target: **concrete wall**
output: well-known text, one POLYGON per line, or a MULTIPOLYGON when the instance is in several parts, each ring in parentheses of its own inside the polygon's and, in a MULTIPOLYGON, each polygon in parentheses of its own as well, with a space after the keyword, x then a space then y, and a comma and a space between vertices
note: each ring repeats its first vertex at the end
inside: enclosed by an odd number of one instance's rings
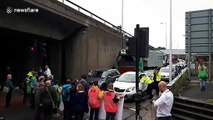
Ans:
POLYGON ((81 75, 85 69, 86 65, 87 65, 86 60, 86 39, 85 35, 83 35, 81 30, 76 30, 76 32, 71 36, 66 39, 64 43, 65 45, 65 64, 65 77, 68 78, 68 77, 75 78, 79 77, 80 73, 81 75))
POLYGON ((60 41, 53 41, 55 42, 50 42, 47 47, 48 47, 48 51, 47 52, 48 57, 49 61, 48 59, 49 66, 53 75, 55 76, 53 77, 57 80, 60 80, 63 73, 62 72, 62 42, 60 41))
POLYGON ((81 74, 87 74, 87 72, 91 69, 93 70, 99 68, 110 68, 114 65, 116 65, 116 59, 118 52, 121 48, 122 44, 121 39, 117 36, 115 36, 108 32, 102 29, 91 26, 87 28, 78 30, 75 34, 67 39, 65 43, 66 45, 66 77, 79 78, 81 74))

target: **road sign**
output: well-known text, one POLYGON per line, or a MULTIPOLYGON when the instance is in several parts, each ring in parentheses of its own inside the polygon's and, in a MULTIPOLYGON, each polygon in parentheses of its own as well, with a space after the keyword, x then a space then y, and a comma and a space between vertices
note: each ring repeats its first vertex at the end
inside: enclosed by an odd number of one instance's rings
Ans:
POLYGON ((213 29, 212 31, 213 25, 213 10, 211 9, 207 10, 202 10, 196 11, 186 12, 185 26, 187 28, 185 28, 186 48, 186 52, 195 53, 209 53, 213 51, 212 46, 211 48, 213 41, 213 29))

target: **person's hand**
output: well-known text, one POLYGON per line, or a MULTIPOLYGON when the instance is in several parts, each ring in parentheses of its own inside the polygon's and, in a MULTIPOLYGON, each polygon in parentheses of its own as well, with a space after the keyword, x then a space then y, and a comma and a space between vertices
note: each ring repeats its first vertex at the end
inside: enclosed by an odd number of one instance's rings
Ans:
POLYGON ((117 98, 119 99, 124 98, 124 95, 120 94, 119 94, 117 98))
POLYGON ((119 100, 125 97, 123 96, 119 96, 118 98, 119 100))
POLYGON ((155 100, 152 100, 153 105, 155 102, 155 100))

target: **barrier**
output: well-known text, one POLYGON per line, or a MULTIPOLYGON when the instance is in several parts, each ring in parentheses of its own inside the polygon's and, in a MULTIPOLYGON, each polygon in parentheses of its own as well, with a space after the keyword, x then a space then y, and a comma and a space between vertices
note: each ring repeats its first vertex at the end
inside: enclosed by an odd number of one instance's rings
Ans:
POLYGON ((167 86, 173 93, 174 94, 176 95, 179 94, 179 93, 184 86, 185 86, 188 79, 187 80, 188 76, 188 72, 187 74, 188 69, 186 68, 184 68, 179 75, 170 82, 167 84, 167 86))

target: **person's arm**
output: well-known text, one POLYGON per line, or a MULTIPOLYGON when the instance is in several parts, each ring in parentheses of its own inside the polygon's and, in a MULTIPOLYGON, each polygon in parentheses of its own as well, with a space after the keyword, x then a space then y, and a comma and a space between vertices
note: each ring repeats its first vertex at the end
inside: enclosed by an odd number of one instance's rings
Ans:
POLYGON ((161 72, 158 72, 159 79, 161 80, 162 79, 162 75, 161 72))
POLYGON ((56 102, 57 101, 57 97, 55 89, 52 87, 50 88, 52 89, 53 101, 56 102))
POLYGON ((156 107, 164 104, 165 100, 165 95, 162 94, 157 100, 152 103, 154 103, 154 107, 156 107))
POLYGON ((62 88, 58 87, 57 93, 58 92, 60 94, 62 94, 62 88))
POLYGON ((208 70, 206 66, 204 68, 207 74, 208 74, 208 70))
POLYGON ((15 89, 14 85, 13 85, 12 81, 9 81, 8 87, 13 90, 15 89))

